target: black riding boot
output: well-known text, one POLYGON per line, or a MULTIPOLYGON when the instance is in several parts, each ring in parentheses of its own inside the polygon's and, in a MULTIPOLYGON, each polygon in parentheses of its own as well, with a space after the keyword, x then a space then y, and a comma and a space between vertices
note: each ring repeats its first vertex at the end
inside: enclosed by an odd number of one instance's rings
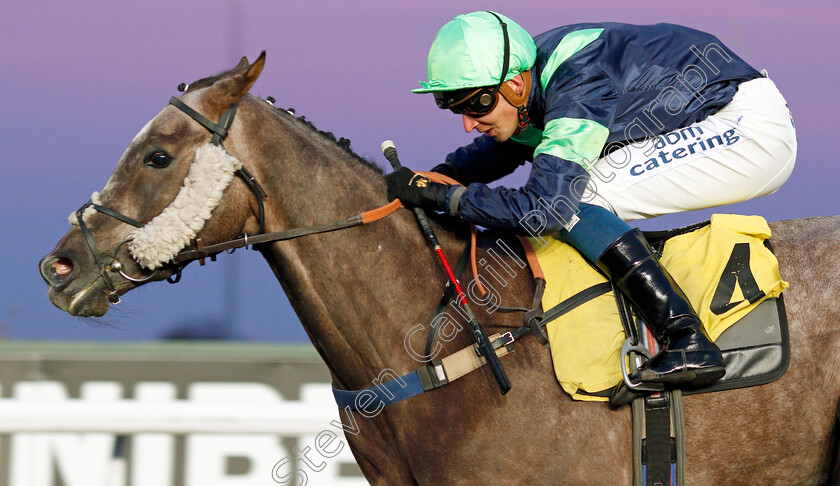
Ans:
POLYGON ((608 247, 599 258, 596 264, 628 298, 635 309, 653 331, 663 350, 628 376, 633 382, 660 383, 670 388, 705 386, 723 377, 725 373, 724 364, 720 350, 709 338, 702 326, 701 322, 684 293, 656 258, 640 230, 634 229, 621 236, 608 247))

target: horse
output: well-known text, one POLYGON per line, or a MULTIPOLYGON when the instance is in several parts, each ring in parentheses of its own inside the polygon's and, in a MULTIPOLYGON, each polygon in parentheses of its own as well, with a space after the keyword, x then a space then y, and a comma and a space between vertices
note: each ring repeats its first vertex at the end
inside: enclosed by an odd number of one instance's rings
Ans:
MULTIPOLYGON (((575 402, 557 386, 549 350, 527 335, 502 362, 514 388, 502 395, 486 366, 447 386, 365 415, 340 409, 350 447, 366 479, 373 485, 552 484, 632 484, 631 415, 628 407, 612 410, 604 403, 575 402)), ((840 393, 840 300, 836 297, 840 272, 840 217, 822 217, 772 222, 773 243, 784 279, 791 285, 785 292, 791 351, 789 371, 776 382, 756 387, 685 397, 687 484, 824 484, 837 478, 837 422, 840 393)), ((409 210, 402 209, 373 223, 257 245, 282 287, 313 344, 330 371, 334 388, 349 390, 368 388, 388 370, 401 375, 420 366, 416 351, 423 349, 424 333, 412 331, 433 321, 447 279, 409 210)), ((244 58, 234 69, 190 83, 178 100, 208 120, 218 120, 233 106, 238 108, 223 138, 224 152, 242 162, 253 178, 233 177, 194 237, 208 244, 260 234, 316 225, 387 204, 383 169, 349 151, 293 115, 248 93, 264 66, 265 52, 252 64, 244 58)), ((76 213, 76 222, 39 265, 53 305, 75 316, 101 316, 124 294, 148 282, 176 278, 182 268, 165 261, 141 265, 130 249, 134 232, 173 205, 201 151, 214 133, 170 102, 132 140, 95 203, 127 218, 123 220, 90 207, 76 213)), ((478 233, 477 259, 503 262, 516 271, 521 250, 515 236, 487 230, 478 233), (502 243, 516 254, 497 251, 502 243)), ((459 255, 471 237, 463 224, 443 214, 430 218, 445 255, 459 255)), ((534 280, 523 269, 495 289, 503 304, 529 308, 535 289, 534 280)), ((489 333, 508 331, 521 325, 520 315, 495 312, 486 302, 473 308, 489 333)), ((436 343, 439 358, 473 344, 470 329, 454 327, 436 343)), ((475 278, 469 267, 459 276, 463 283, 475 278)), ((488 265, 477 272, 487 278, 492 268, 488 265)))

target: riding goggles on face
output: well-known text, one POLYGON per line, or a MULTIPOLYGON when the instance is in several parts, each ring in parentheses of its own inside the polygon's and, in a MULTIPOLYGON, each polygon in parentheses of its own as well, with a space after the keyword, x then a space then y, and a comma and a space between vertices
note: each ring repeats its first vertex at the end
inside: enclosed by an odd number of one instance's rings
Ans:
POLYGON ((504 42, 502 71, 497 85, 477 88, 468 88, 450 91, 437 91, 433 93, 438 107, 442 109, 449 109, 456 114, 464 114, 470 116, 483 116, 494 109, 498 101, 498 93, 505 80, 509 68, 510 44, 506 23, 495 13, 489 11, 499 22, 502 30, 504 42))
POLYGON ((494 109, 498 101, 498 97, 499 85, 491 87, 469 88, 460 90, 435 92, 434 95, 438 107, 442 109, 449 109, 456 114, 464 114, 470 116, 481 116, 485 115, 494 109))

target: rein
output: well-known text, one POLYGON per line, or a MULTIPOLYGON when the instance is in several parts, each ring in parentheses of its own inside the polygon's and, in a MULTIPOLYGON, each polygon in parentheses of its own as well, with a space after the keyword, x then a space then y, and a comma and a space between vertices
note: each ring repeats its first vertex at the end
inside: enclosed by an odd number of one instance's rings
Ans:
POLYGON ((183 250, 174 257, 173 262, 177 264, 183 264, 213 256, 223 251, 230 251, 252 245, 293 239, 304 236, 328 232, 359 226, 376 221, 391 214, 400 208, 401 204, 400 200, 395 200, 384 206, 341 220, 298 228, 250 236, 246 234, 236 239, 223 242, 208 246, 203 246, 198 238, 196 247, 183 250))

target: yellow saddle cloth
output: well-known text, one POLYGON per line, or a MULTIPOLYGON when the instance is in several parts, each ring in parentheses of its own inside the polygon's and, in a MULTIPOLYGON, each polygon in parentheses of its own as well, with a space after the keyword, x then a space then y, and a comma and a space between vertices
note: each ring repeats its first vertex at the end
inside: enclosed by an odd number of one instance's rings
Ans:
MULTIPOLYGON (((763 242, 770 237, 770 229, 763 217, 717 214, 712 216, 710 224, 692 232, 672 237, 664 245, 661 261, 685 292, 713 340, 767 298, 779 296, 789 285, 780 278, 777 259, 763 242)), ((581 394, 577 392, 595 393, 611 388, 622 380, 619 360, 625 337, 612 292, 594 299, 551 322, 546 327, 556 375, 563 389, 577 400, 605 401, 609 398, 581 394)), ((580 291, 605 281, 604 277, 590 266, 574 248, 553 238, 547 238, 544 246, 534 239, 530 240, 546 278, 546 287, 542 302, 543 310, 547 310, 580 291)))

